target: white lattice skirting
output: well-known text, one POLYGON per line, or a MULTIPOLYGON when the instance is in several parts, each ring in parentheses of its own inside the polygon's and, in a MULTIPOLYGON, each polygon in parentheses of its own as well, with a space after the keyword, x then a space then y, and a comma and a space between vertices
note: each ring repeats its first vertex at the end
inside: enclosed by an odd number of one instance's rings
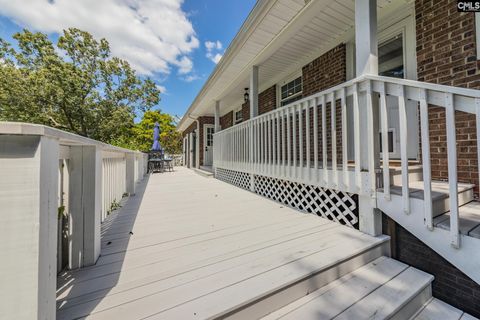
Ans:
POLYGON ((216 178, 223 181, 241 188, 248 190, 250 190, 250 186, 251 182, 250 179, 250 175, 247 173, 230 170, 217 168, 216 171, 216 178))
MULTIPOLYGON (((330 189, 325 189, 315 186, 287 181, 263 176, 254 175, 255 193, 302 211, 316 214, 324 218, 358 229, 358 210, 357 202, 358 200, 356 195, 330 189)), ((218 168, 216 170, 216 178, 223 181, 250 191, 250 175, 246 173, 218 168)))

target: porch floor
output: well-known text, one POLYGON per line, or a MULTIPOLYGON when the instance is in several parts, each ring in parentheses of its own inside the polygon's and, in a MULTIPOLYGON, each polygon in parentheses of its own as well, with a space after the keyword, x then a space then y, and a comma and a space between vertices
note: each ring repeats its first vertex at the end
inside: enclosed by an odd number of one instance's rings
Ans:
POLYGON ((239 307, 246 306, 289 284, 321 270, 325 270, 385 242, 385 238, 375 238, 310 214, 304 214, 246 191, 214 179, 208 179, 182 167, 173 172, 151 175, 139 184, 136 196, 130 198, 118 212, 112 214, 102 226, 102 253, 96 265, 77 271, 63 273, 58 279, 57 302, 57 319, 74 319, 86 317, 90 319, 141 319, 150 318, 173 319, 200 319, 224 315, 239 307))

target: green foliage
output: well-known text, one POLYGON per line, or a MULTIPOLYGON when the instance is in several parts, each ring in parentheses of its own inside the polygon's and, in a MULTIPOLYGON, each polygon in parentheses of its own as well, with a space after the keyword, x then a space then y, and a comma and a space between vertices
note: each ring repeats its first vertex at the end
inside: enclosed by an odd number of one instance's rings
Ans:
POLYGON ((136 149, 135 143, 132 139, 135 129, 134 120, 137 114, 147 112, 160 101, 159 92, 153 80, 140 78, 126 61, 111 56, 108 42, 104 39, 97 41, 88 33, 71 27, 62 34, 55 46, 44 33, 33 33, 27 30, 17 33, 13 37, 17 42, 18 49, 15 49, 8 43, 0 38, 0 120, 29 122, 43 124, 82 135, 108 143, 123 145, 136 149))
POLYGON ((182 144, 181 135, 176 129, 175 123, 173 118, 170 114, 165 114, 155 110, 150 110, 145 112, 140 123, 136 124, 132 130, 137 148, 142 151, 149 151, 153 142, 152 140, 154 127, 155 123, 158 122, 160 127, 160 142, 166 153, 173 154, 181 153, 182 144))

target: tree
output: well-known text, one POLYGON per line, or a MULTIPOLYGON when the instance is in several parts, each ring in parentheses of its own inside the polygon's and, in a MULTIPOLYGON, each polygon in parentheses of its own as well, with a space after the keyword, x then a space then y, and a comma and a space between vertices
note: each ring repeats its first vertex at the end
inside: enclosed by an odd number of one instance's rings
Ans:
POLYGON ((182 141, 181 134, 177 131, 174 119, 171 115, 155 110, 150 110, 145 112, 141 121, 133 127, 132 132, 133 133, 135 146, 142 151, 149 151, 153 142, 153 132, 155 123, 159 122, 160 130, 160 142, 166 153, 173 154, 177 154, 182 153, 182 141))
POLYGON ((160 101, 160 92, 152 80, 138 77, 127 61, 111 56, 109 45, 106 39, 97 41, 87 32, 72 28, 63 32, 55 46, 44 33, 33 33, 27 30, 17 33, 13 37, 17 42, 18 50, 0 38, 0 120, 39 123, 72 132, 108 143, 127 141, 132 132, 136 115, 148 111, 160 101))

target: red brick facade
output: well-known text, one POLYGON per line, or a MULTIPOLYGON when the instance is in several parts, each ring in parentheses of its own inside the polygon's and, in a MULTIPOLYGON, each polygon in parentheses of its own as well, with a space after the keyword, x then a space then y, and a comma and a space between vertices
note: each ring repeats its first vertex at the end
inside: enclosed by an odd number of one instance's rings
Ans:
MULTIPOLYGON (((303 96, 306 97, 334 86, 342 83, 346 81, 346 44, 340 44, 303 67, 302 69, 303 91, 303 96)), ((341 136, 342 128, 340 103, 336 103, 336 126, 337 160, 341 162, 342 156, 342 145, 341 136)), ((331 105, 327 104, 326 116, 327 138, 327 153, 328 159, 332 159, 331 146, 331 105)), ((313 111, 310 115, 311 136, 310 138, 313 142, 313 111)), ((319 132, 321 132, 322 116, 319 109, 318 116, 319 132)), ((319 138, 319 150, 322 150, 322 142, 319 138)), ((313 158, 313 146, 312 144, 310 152, 313 158)), ((323 156, 319 154, 320 159, 323 156)))
MULTIPOLYGON (((416 17, 417 61, 418 80, 428 82, 461 87, 480 89, 480 64, 476 58, 475 21, 474 13, 458 13, 456 7, 457 1, 451 0, 441 0, 437 1, 425 0, 415 0, 416 17)), ((476 133, 475 115, 456 111, 456 122, 459 181, 478 184, 476 133)), ((446 128, 445 113, 443 108, 430 108, 429 112, 430 122, 430 136, 433 179, 447 179, 447 163, 446 128)), ((475 192, 478 193, 478 186, 475 192)))
POLYGON ((220 117, 220 123, 221 129, 225 129, 231 127, 233 124, 233 111, 231 111, 226 114, 220 117))
POLYGON ((258 111, 259 115, 269 112, 273 110, 277 107, 277 98, 276 85, 273 86, 260 93, 258 99, 258 111))
POLYGON ((302 68, 303 96, 308 96, 339 84, 346 81, 346 45, 342 43, 306 65, 302 68))

